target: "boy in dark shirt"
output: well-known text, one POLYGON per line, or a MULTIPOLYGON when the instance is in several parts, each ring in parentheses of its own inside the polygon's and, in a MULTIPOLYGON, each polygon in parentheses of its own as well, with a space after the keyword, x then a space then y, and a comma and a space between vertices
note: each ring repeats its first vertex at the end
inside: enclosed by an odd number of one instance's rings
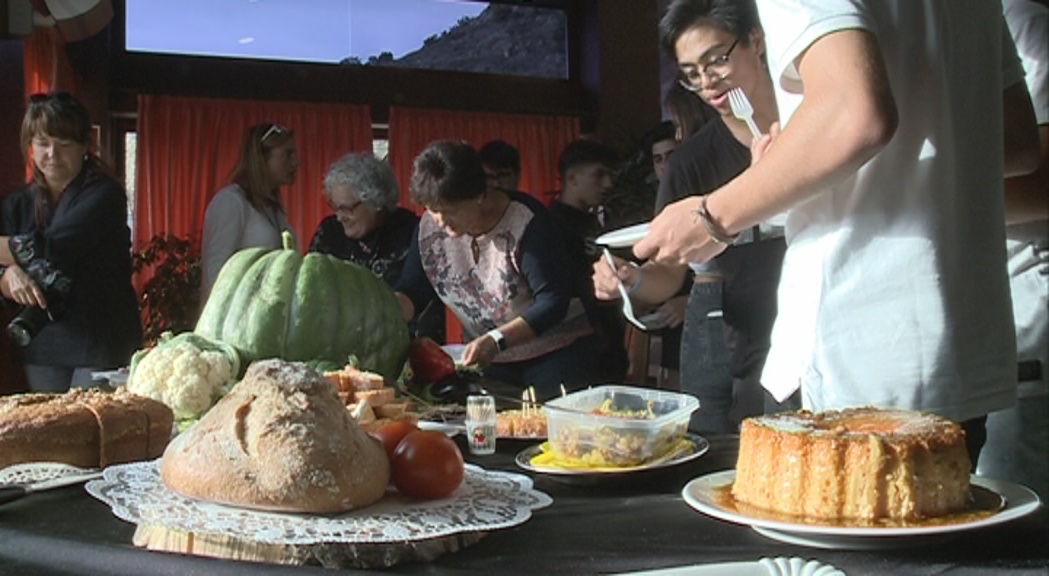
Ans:
POLYGON ((617 161, 616 152, 604 144, 592 140, 580 139, 570 144, 563 150, 559 160, 559 171, 562 184, 561 193, 549 210, 563 232, 567 251, 565 261, 573 272, 575 293, 582 299, 592 326, 600 339, 601 349, 595 383, 624 381, 629 363, 624 344, 625 324, 617 305, 599 301, 595 298, 590 266, 600 257, 601 252, 594 240, 604 231, 597 210, 613 186, 613 169, 617 161))

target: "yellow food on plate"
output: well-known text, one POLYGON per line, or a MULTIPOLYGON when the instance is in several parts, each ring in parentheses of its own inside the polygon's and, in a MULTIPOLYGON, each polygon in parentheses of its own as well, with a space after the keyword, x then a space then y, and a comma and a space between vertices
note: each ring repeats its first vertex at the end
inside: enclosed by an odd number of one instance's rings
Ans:
POLYGON ((613 460, 606 459, 599 450, 586 452, 579 458, 559 455, 551 449, 549 442, 545 442, 540 445, 540 453, 531 458, 530 464, 538 468, 587 470, 596 472, 607 471, 620 471, 648 466, 653 464, 672 460, 692 453, 695 448, 693 442, 686 437, 680 437, 667 450, 656 456, 632 466, 620 466, 613 460))

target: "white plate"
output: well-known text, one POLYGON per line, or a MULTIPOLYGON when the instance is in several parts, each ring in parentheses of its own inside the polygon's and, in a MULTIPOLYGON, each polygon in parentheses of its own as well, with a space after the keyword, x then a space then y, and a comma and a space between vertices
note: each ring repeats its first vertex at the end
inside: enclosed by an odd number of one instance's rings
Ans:
POLYGON ((757 532, 773 539, 793 544, 832 549, 881 549, 920 545, 932 538, 949 536, 960 532, 1008 522, 1035 511, 1041 505, 1038 496, 1028 488, 1013 483, 973 476, 970 484, 992 491, 1005 499, 1004 509, 985 517, 952 524, 904 527, 840 527, 786 522, 747 515, 721 505, 717 493, 719 489, 731 483, 735 477, 735 469, 705 475, 692 480, 683 488, 682 495, 689 506, 705 514, 727 521, 751 526, 757 532))
POLYGON ((798 557, 780 557, 772 558, 766 557, 758 561, 748 562, 736 562, 709 564, 701 564, 617 574, 616 576, 845 576, 844 572, 831 565, 798 557))
POLYGON ((441 432, 450 437, 454 436, 465 430, 465 426, 452 424, 443 422, 420 420, 417 424, 418 428, 422 430, 431 430, 441 432))
POLYGON ((92 380, 104 380, 114 387, 126 384, 128 377, 128 371, 126 368, 122 368, 118 370, 91 372, 92 380))
POLYGON ((689 432, 685 437, 693 443, 693 451, 658 463, 631 467, 590 469, 580 468, 565 468, 533 466, 530 460, 541 451, 540 445, 533 445, 519 452, 515 458, 515 463, 521 468, 532 472, 562 476, 581 477, 613 477, 626 475, 674 466, 696 459, 708 451, 710 447, 709 441, 701 436, 689 432))
POLYGON ((453 360, 458 365, 461 361, 462 355, 466 346, 465 344, 448 344, 441 347, 453 360))
POLYGON ((612 248, 623 248, 632 246, 646 236, 649 230, 649 223, 643 223, 611 231, 601 235, 596 240, 597 244, 606 246, 612 248))
POLYGON ((102 478, 88 483, 85 488, 91 496, 107 504, 116 516, 132 524, 158 525, 180 532, 215 534, 235 539, 271 544, 311 546, 316 544, 345 543, 364 545, 425 541, 468 532, 485 532, 517 526, 530 518, 533 511, 550 505, 553 500, 546 494, 534 489, 532 479, 522 474, 486 470, 473 464, 465 464, 463 483, 448 497, 436 500, 422 501, 407 498, 390 489, 381 500, 361 509, 339 514, 299 514, 248 509, 186 498, 168 489, 160 479, 160 460, 155 460, 107 467, 102 478))

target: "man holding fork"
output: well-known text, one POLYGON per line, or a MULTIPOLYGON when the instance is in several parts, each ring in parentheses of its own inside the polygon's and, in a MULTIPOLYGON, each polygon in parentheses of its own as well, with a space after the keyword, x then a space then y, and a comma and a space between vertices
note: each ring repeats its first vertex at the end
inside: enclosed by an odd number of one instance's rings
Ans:
MULTIPOLYGON (((700 408, 693 416, 693 429, 704 433, 736 433, 743 417, 786 408, 763 395, 759 379, 768 350, 772 324, 776 314, 776 290, 785 247, 781 227, 764 225, 748 230, 746 236, 706 266, 649 262, 639 270, 625 269, 620 273, 626 286, 639 286, 632 299, 641 305, 657 305, 676 293, 687 275, 692 276, 681 345, 681 389, 700 398, 700 408)), ((720 114, 677 148, 660 182, 656 210, 684 197, 710 193, 741 173, 751 162, 750 146, 756 130, 767 130, 777 117, 774 92, 765 62, 765 42, 754 0, 676 0, 671 2, 660 24, 661 44, 678 62, 680 84, 720 114), (737 118, 730 103, 729 93, 738 90, 751 106, 752 118, 737 118)), ((605 265, 595 267, 595 286, 600 298, 617 298, 612 270, 605 265)))
POLYGON ((974 467, 984 439, 986 414, 1016 402, 1016 359, 1004 249, 1003 177, 1035 169, 1038 145, 1032 109, 1014 47, 1004 27, 999 3, 903 0, 802 2, 794 0, 758 0, 782 129, 756 142, 754 166, 708 196, 684 199, 668 207, 652 223, 649 235, 634 248, 637 256, 671 264, 707 261, 757 222, 787 210, 787 249, 779 291, 779 311, 761 384, 779 399, 800 388, 805 408, 824 410, 864 404, 930 411, 963 423, 974 467))

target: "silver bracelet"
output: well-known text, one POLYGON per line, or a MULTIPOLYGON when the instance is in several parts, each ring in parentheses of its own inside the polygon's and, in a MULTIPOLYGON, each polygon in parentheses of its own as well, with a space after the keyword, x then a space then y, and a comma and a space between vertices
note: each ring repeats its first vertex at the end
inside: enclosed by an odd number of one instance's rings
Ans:
POLYGON ((727 235, 717 230, 718 226, 711 216, 706 206, 707 195, 700 196, 700 202, 699 206, 694 212, 697 216, 697 218, 703 225, 707 233, 715 242, 728 246, 733 245, 740 237, 739 233, 732 235, 727 235))

